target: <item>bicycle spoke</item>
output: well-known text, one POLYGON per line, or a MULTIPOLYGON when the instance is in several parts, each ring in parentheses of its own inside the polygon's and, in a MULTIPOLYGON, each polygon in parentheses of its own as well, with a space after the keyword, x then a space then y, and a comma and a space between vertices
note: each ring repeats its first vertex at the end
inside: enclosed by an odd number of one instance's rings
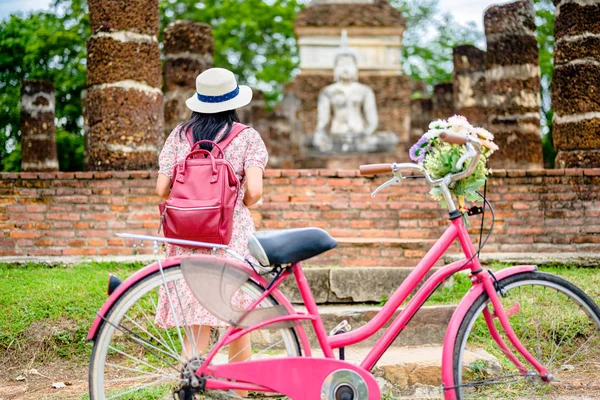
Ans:
MULTIPOLYGON (((121 370, 139 373, 143 375, 154 375, 156 374, 152 373, 142 370, 128 367, 111 363, 107 362, 104 365, 121 370)), ((180 380, 179 375, 171 375, 157 374, 159 375, 166 379, 170 379, 179 381, 180 380)))
MULTIPOLYGON (((171 340, 172 347, 170 347, 165 343, 166 341, 154 323, 154 320, 150 318, 147 314, 141 307, 138 302, 136 304, 137 308, 141 311, 143 315, 153 328, 153 329, 160 338, 160 339, 157 338, 148 331, 148 334, 163 346, 167 349, 174 355, 181 357, 177 353, 173 343, 171 340)), ((150 295, 151 302, 154 304, 154 301, 150 295)), ((155 312, 157 312, 157 308, 155 305, 155 312)))
MULTIPOLYGON (((481 348, 491 352, 491 356, 497 359, 497 364, 489 364, 483 361, 479 365, 477 360, 463 359, 462 366, 458 367, 460 374, 457 383, 460 399, 473 398, 496 398, 500 397, 526 399, 550 398, 555 395, 561 395, 569 386, 569 381, 573 379, 581 381, 587 377, 597 376, 600 368, 600 345, 599 347, 600 312, 593 308, 570 285, 560 278, 547 274, 535 272, 528 275, 532 278, 517 277, 506 279, 507 298, 501 300, 506 310, 518 303, 520 306, 519 317, 511 318, 511 324, 523 346, 530 351, 535 352, 537 360, 554 375, 553 384, 546 383, 539 374, 513 375, 509 371, 515 371, 515 367, 506 357, 485 328, 485 322, 481 313, 489 303, 489 299, 482 297, 476 311, 471 314, 470 320, 475 321, 467 325, 467 341, 458 342, 462 349, 481 348)), ((518 352, 514 354, 522 361, 522 356, 518 352)), ((499 328, 500 334, 505 337, 505 332, 499 328)))
MULTIPOLYGON (((168 352, 157 347, 152 345, 151 343, 146 341, 146 345, 156 350, 161 352, 166 355, 176 360, 180 360, 180 355, 175 354, 177 353, 168 352)), ((127 315, 123 316, 126 318, 135 325, 150 336, 152 338, 164 346, 165 345, 134 321, 130 319, 127 315)), ((131 339, 141 344, 142 345, 140 341, 134 337, 131 339)))
MULTIPOLYGON (((172 346, 173 351, 176 352, 176 347, 174 342, 169 332, 169 329, 166 329, 164 330, 172 346)), ((158 306, 157 304, 151 296, 150 297, 155 309, 155 314, 158 314, 158 306)))
POLYGON ((188 353, 187 347, 186 347, 179 328, 180 326, 171 297, 167 282, 164 273, 161 262, 159 260, 159 268, 160 272, 163 282, 163 286, 166 293, 169 304, 175 321, 177 334, 180 341, 182 347, 182 351, 185 352, 188 359, 192 359, 188 353))
MULTIPOLYGON (((109 346, 109 349, 114 351, 138 363, 140 363, 156 371, 161 372, 159 369, 149 364, 130 355, 113 347, 114 346, 109 346)), ((168 366, 173 368, 173 366, 167 364, 168 366)), ((174 368, 176 371, 178 370, 174 368)))
POLYGON ((108 398, 107 400, 117 399, 118 398, 126 395, 132 393, 137 392, 144 389, 152 387, 157 386, 156 384, 164 381, 164 379, 160 379, 162 380, 157 381, 152 384, 149 384, 141 386, 135 387, 131 389, 117 395, 109 397, 108 398))

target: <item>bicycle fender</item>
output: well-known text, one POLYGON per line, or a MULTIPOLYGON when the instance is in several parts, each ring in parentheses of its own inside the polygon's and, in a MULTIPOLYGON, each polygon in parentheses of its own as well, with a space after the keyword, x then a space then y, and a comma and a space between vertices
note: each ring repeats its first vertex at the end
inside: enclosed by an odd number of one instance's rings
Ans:
MULTIPOLYGON (((483 284, 477 284, 470 289, 461 301, 454 312, 448 325, 444 340, 442 358, 442 378, 443 386, 451 389, 445 389, 445 400, 453 400, 457 399, 454 387, 453 363, 455 342, 458 334, 458 331, 463 320, 470 307, 484 291, 483 284)), ((506 268, 493 273, 499 281, 507 277, 518 274, 535 271, 537 267, 533 265, 522 265, 506 268)))
MULTIPOLYGON (((160 270, 159 262, 154 263, 146 266, 136 272, 120 284, 112 294, 108 298, 97 313, 87 336, 87 341, 91 341, 95 340, 99 328, 113 306, 124 293, 138 282, 160 270)), ((237 267, 241 268, 250 273, 252 279, 263 287, 267 287, 268 283, 266 280, 257 274, 250 268, 232 259, 227 259, 228 264, 233 264, 237 267)), ((287 298, 277 289, 270 294, 276 299, 278 303, 286 308, 291 313, 295 312, 293 307, 287 298)), ((183 257, 172 257, 161 261, 162 268, 165 270, 179 265, 183 257)), ((306 344, 302 336, 306 336, 300 324, 296 327, 300 337, 301 343, 304 348, 306 344)), ((208 255, 194 255, 195 258, 204 257, 214 258, 214 256, 208 255)), ((304 349, 309 356, 310 349, 304 349)))

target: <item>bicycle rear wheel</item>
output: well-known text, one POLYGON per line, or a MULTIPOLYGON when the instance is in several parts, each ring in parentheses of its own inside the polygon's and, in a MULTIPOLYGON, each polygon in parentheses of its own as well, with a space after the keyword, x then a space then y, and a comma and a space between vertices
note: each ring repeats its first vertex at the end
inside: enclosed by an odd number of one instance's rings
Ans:
POLYGON ((600 309, 582 290, 562 278, 542 272, 530 272, 507 277, 499 282, 506 290, 507 297, 500 298, 504 308, 511 314, 509 321, 522 344, 554 377, 551 382, 544 382, 536 371, 511 345, 503 331, 497 318, 493 319, 500 335, 520 361, 529 370, 528 374, 522 374, 500 349, 491 336, 482 313, 487 307, 494 314, 488 295, 484 293, 474 302, 462 321, 455 344, 453 368, 458 399, 483 398, 537 398, 560 398, 564 395, 600 396, 600 309))
MULTIPOLYGON (((186 336, 195 340, 197 333, 190 328, 184 318, 175 328, 161 329, 155 323, 155 316, 158 310, 160 290, 168 291, 169 306, 180 310, 181 294, 177 292, 177 282, 184 278, 180 265, 163 270, 164 275, 159 271, 145 278, 129 289, 119 298, 100 327, 92 352, 89 375, 89 392, 92 400, 120 399, 173 399, 173 395, 192 375, 202 361, 202 355, 196 348, 185 351, 183 344, 186 336)), ((257 330, 251 333, 252 359, 272 357, 301 356, 301 349, 296 331, 293 327, 287 328, 257 330)), ((195 398, 206 399, 242 398, 232 391, 225 392, 198 394, 186 396, 186 400, 195 398)), ((256 299, 264 292, 264 288, 249 279, 240 289, 247 296, 256 299)), ((228 363, 229 356, 237 357, 228 353, 228 346, 220 349, 212 364, 228 363)), ((258 307, 272 307, 279 303, 269 295, 260 303, 258 307)), ((207 352, 215 345, 217 332, 214 327, 207 352)))

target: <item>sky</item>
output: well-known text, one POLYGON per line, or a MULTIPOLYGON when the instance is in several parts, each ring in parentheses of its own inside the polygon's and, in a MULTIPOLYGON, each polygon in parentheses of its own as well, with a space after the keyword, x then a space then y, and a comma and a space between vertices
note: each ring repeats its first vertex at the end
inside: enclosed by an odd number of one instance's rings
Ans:
MULTIPOLYGON (((465 23, 469 21, 474 21, 481 30, 483 23, 483 11, 488 5, 502 1, 478 0, 440 0, 440 7, 442 11, 450 12, 455 18, 458 23, 465 23)), ((46 9, 50 6, 51 0, 0 0, 0 19, 4 19, 10 14, 19 11, 28 11, 46 9)))

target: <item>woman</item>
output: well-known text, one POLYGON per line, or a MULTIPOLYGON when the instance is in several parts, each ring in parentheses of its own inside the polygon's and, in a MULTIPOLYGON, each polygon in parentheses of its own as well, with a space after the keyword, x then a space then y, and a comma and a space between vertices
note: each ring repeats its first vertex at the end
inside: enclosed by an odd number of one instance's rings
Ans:
MULTIPOLYGON (((193 113, 189 120, 175 128, 168 137, 160 154, 156 193, 164 199, 168 198, 174 165, 182 161, 192 148, 186 136, 190 130, 193 134, 194 143, 200 140, 222 141, 239 121, 235 109, 247 105, 252 97, 252 90, 247 86, 238 86, 233 73, 223 68, 212 68, 200 74, 196 80, 197 93, 186 101, 186 105, 193 113)), ((224 150, 225 158, 231 163, 238 178, 242 184, 234 213, 232 238, 228 246, 240 255, 250 257, 247 245, 249 236, 254 232, 254 224, 248 207, 258 202, 262 195, 263 185, 263 172, 268 160, 268 153, 259 133, 251 127, 238 134, 224 150)), ((180 280, 175 285, 179 291, 187 325, 191 325, 191 337, 185 336, 183 353, 184 357, 204 353, 208 346, 212 327, 223 327, 228 326, 210 314, 198 304, 184 281, 180 280)), ((176 321, 183 321, 180 307, 174 307, 177 315, 173 316, 173 311, 162 288, 155 323, 162 328, 176 327, 176 321)), ((229 361, 240 361, 250 358, 251 352, 249 336, 238 339, 229 346, 229 361)), ((169 245, 168 256, 178 256, 206 252, 208 250, 182 248, 174 245, 169 245)), ((246 306, 249 300, 240 295, 233 300, 239 308, 246 306)), ((225 251, 220 251, 220 256, 226 256, 225 251)))

